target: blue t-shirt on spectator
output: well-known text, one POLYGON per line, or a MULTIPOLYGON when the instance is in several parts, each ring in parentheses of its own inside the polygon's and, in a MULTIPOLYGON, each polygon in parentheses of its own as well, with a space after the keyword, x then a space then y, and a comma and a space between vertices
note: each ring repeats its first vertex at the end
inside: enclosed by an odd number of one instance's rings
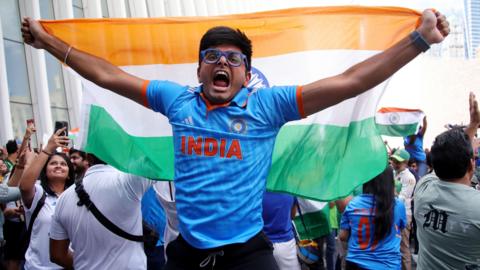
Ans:
POLYGON ((400 200, 395 199, 394 214, 394 221, 391 228, 391 232, 383 239, 379 241, 373 240, 374 230, 374 225, 375 209, 373 209, 374 201, 374 196, 370 194, 361 194, 350 201, 346 208, 341 220, 341 229, 350 231, 350 236, 348 242, 348 250, 347 261, 355 263, 362 268, 375 270, 386 269, 393 269, 397 270, 401 269, 401 255, 400 251, 401 235, 401 231, 406 225, 407 220, 405 206, 400 200))
POLYGON ((292 229, 291 210, 294 203, 294 197, 290 195, 286 194, 275 193, 269 192, 265 192, 263 200, 263 215, 264 225, 263 230, 269 239, 274 243, 285 242, 289 241, 294 238, 293 227, 292 229))
POLYGON ((161 205, 156 196, 156 193, 152 186, 145 193, 142 199, 141 204, 141 208, 143 220, 147 224, 158 233, 159 239, 156 246, 162 246, 164 243, 164 232, 166 224, 166 216, 164 211, 161 205))
POLYGON ((426 155, 423 148, 423 137, 424 136, 419 133, 417 133, 417 134, 413 143, 414 144, 409 144, 410 142, 410 136, 408 136, 404 138, 404 142, 405 150, 409 153, 411 158, 413 158, 417 161, 426 161, 426 155))

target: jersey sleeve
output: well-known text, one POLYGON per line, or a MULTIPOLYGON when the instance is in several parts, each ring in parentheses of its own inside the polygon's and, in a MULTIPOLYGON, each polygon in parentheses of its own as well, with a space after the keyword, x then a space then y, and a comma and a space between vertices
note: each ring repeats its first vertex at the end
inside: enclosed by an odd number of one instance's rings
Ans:
POLYGON ((394 201, 396 202, 395 209, 396 213, 394 214, 397 215, 399 218, 399 223, 398 225, 400 229, 404 229, 405 228, 407 223, 406 210, 404 203, 398 199, 394 201))
POLYGON ((136 201, 140 201, 144 193, 153 185, 153 181, 146 178, 130 174, 122 173, 121 172, 121 176, 123 181, 122 182, 129 194, 128 196, 132 196, 132 199, 136 201))
POLYGON ((347 206, 345 209, 344 213, 343 213, 341 218, 340 229, 345 230, 350 230, 350 217, 351 209, 350 205, 347 205, 347 206))
POLYGON ((280 127, 287 122, 290 121, 298 120, 305 117, 305 115, 303 107, 302 90, 301 86, 276 86, 274 87, 261 89, 257 91, 260 100, 260 104, 269 122, 275 127, 280 127))
POLYGON ((170 108, 174 102, 188 87, 180 85, 175 82, 154 80, 147 83, 145 92, 147 104, 144 104, 148 107, 157 112, 159 112, 168 117, 170 108))
POLYGON ((30 207, 27 207, 23 201, 22 199, 22 205, 24 205, 24 209, 27 215, 28 212, 29 216, 31 216, 39 201, 42 196, 44 191, 41 185, 36 183, 34 186, 35 190, 35 193, 30 207))

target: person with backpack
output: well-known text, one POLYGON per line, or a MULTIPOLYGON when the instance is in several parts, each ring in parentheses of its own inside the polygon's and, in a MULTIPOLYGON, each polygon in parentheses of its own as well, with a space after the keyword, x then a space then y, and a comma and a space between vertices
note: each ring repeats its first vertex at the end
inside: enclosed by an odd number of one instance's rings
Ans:
POLYGON ((73 268, 77 270, 88 269, 116 269, 143 270, 147 269, 147 259, 144 249, 145 238, 142 232, 142 223, 141 200, 145 192, 152 186, 153 182, 142 177, 124 173, 107 164, 91 153, 87 153, 87 159, 90 165, 81 181, 77 181, 75 185, 66 190, 58 201, 50 228, 50 257, 52 261, 68 269, 73 268))
POLYGON ((37 269, 62 269, 62 267, 50 261, 49 250, 49 232, 51 220, 59 197, 74 181, 74 170, 69 158, 65 154, 56 152, 56 147, 62 147, 68 144, 69 140, 67 136, 63 136, 62 133, 66 128, 63 128, 54 133, 50 138, 46 146, 25 170, 20 181, 20 190, 25 213, 27 228, 27 236, 25 242, 29 244, 25 254, 24 270, 37 269))

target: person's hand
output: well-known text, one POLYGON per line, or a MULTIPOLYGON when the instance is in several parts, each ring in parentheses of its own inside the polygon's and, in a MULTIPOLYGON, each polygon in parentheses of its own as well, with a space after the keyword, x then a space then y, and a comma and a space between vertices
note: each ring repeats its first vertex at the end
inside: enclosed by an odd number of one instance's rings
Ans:
POLYGON ((58 130, 52 135, 48 141, 46 146, 45 147, 45 151, 49 152, 50 153, 54 153, 57 147, 65 147, 66 144, 67 146, 69 142, 69 138, 66 136, 62 136, 63 133, 66 129, 66 127, 65 127, 58 130))
POLYGON ((20 217, 23 213, 24 215, 24 210, 22 206, 18 206, 20 207, 8 208, 7 207, 4 211, 5 218, 6 217, 20 217))
POLYGON ((478 103, 476 99, 475 94, 472 92, 470 92, 469 99, 469 103, 470 121, 470 125, 471 125, 478 128, 480 125, 480 112, 478 107, 478 103))
POLYGON ((25 43, 30 45, 38 49, 44 49, 45 47, 44 38, 49 35, 48 34, 39 22, 36 20, 27 17, 23 19, 22 24, 21 30, 23 39, 25 43))
POLYGON ((446 36, 450 33, 449 23, 444 15, 437 11, 434 12, 432 9, 428 9, 423 12, 421 19, 421 24, 417 30, 422 36, 429 44, 433 44, 442 42, 446 36))

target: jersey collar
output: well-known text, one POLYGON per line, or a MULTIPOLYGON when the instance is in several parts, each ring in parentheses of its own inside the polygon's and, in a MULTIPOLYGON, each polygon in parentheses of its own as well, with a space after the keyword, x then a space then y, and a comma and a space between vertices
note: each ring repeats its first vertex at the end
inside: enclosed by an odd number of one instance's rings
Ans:
POLYGON ((200 96, 201 98, 205 103, 207 107, 207 111, 210 111, 221 107, 236 106, 241 108, 245 108, 247 105, 248 96, 249 92, 247 88, 243 87, 240 90, 231 101, 221 104, 211 104, 208 100, 203 93, 202 88, 203 90, 203 86, 198 86, 200 87, 195 88, 194 92, 200 96))

